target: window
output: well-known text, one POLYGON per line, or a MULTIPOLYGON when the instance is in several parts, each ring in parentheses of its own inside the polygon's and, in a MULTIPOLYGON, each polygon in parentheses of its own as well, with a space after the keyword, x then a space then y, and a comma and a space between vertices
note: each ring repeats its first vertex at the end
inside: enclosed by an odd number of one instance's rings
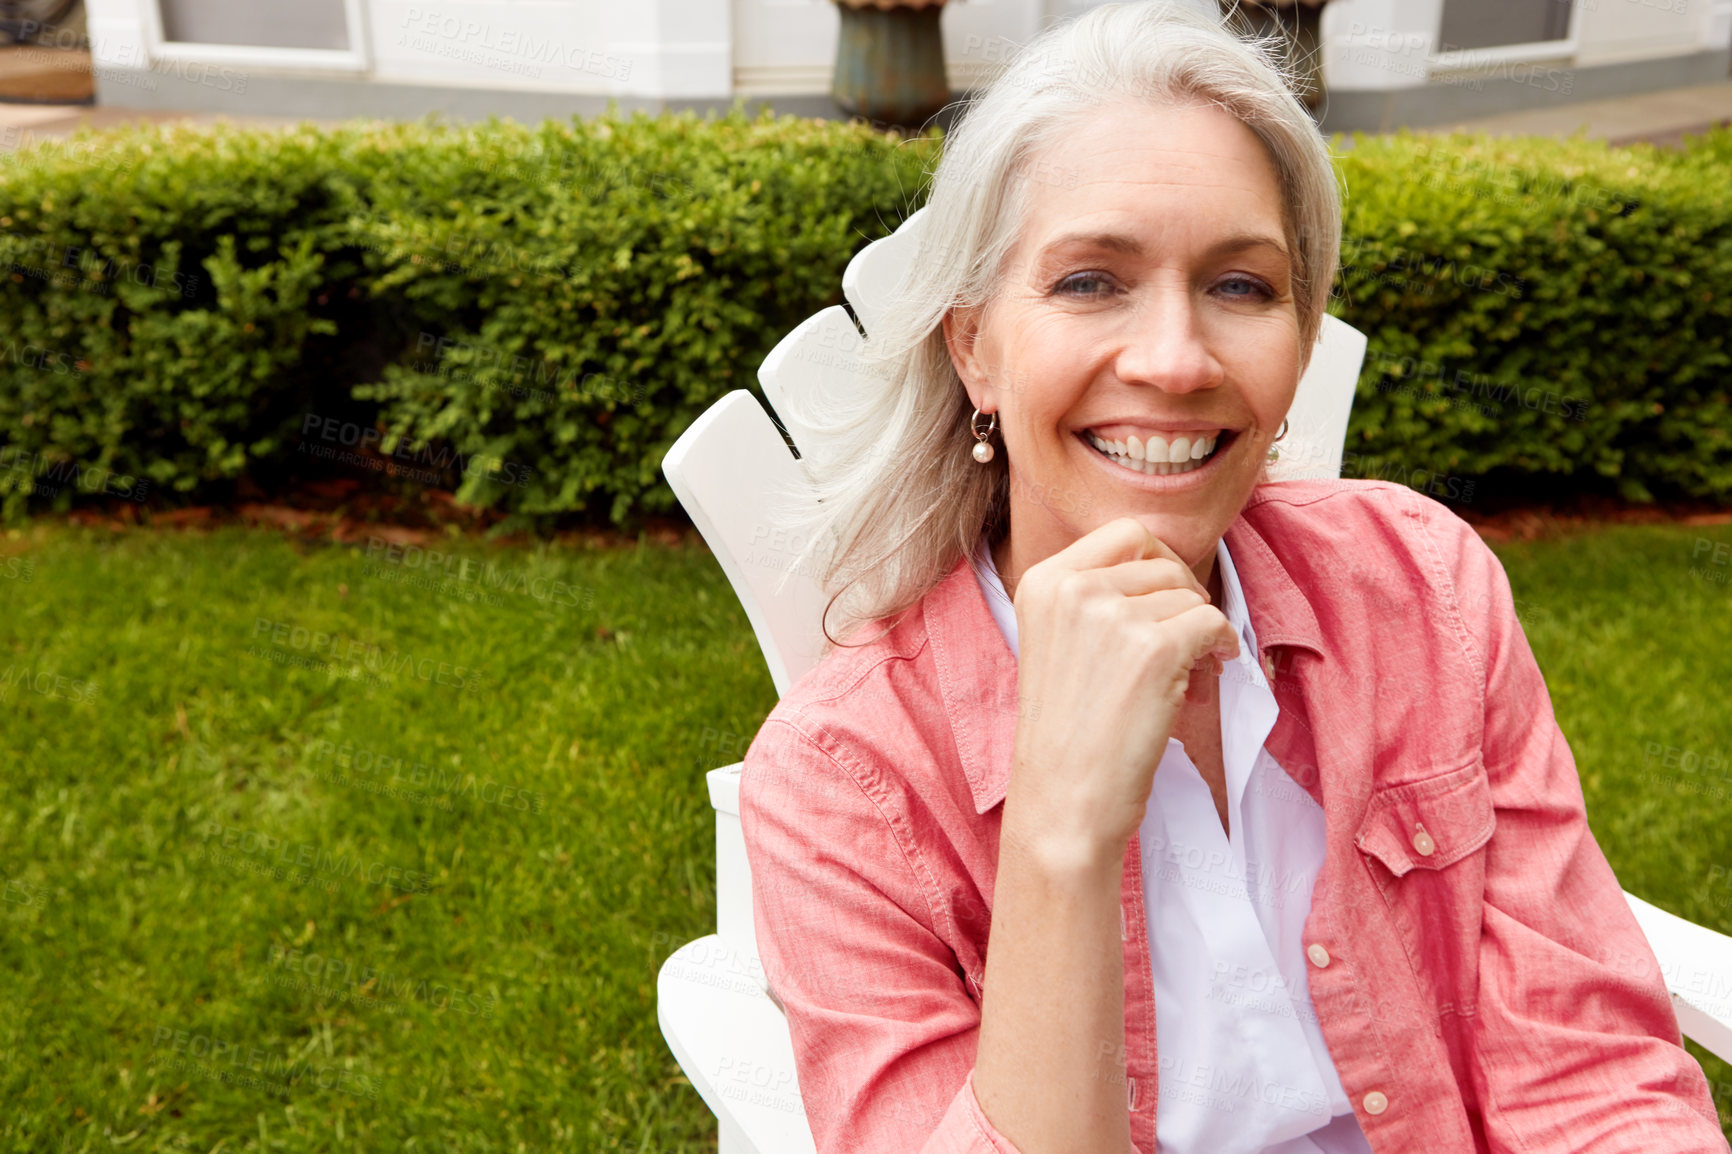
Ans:
POLYGON ((364 69, 366 65, 359 0, 192 0, 155 0, 146 10, 155 17, 151 53, 159 58, 291 67, 364 69))
POLYGON ((1531 59, 1572 55, 1575 49, 1573 30, 1574 0, 1444 0, 1442 22, 1434 65, 1456 67, 1516 59, 1531 59))

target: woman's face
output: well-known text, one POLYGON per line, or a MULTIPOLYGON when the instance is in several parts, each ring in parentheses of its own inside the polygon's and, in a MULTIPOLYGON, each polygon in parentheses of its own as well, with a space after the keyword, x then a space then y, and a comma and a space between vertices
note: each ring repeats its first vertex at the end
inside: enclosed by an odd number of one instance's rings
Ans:
POLYGON ((981 310, 955 310, 943 322, 951 357, 985 426, 995 410, 1009 469, 1011 537, 1002 567, 1015 575, 1113 518, 1132 514, 1204 576, 1212 572, 1215 544, 1256 485, 1269 447, 1291 403, 1301 370, 1299 325, 1277 173, 1258 137, 1230 113, 1211 107, 1164 107, 1129 101, 1106 106, 1036 159, 1029 176, 1030 214, 996 296, 981 310))

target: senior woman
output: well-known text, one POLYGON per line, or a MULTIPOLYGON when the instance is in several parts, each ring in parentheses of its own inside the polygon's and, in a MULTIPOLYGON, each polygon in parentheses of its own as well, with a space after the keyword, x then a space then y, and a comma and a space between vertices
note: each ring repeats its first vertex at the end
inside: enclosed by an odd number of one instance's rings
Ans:
POLYGON ((1333 281, 1341 220, 1327 147, 1263 50, 1176 4, 1104 5, 1039 37, 970 105, 935 172, 916 269, 867 344, 885 359, 881 390, 827 416, 809 458, 817 498, 801 512, 844 639, 773 710, 746 754, 740 802, 765 977, 788 1018, 805 1109, 818 1150, 1340 1154, 1726 1151, 1703 1071, 1685 1050, 1654 958, 1588 828, 1578 779, 1498 562, 1460 518, 1408 488, 1370 481, 1264 483, 1333 281))

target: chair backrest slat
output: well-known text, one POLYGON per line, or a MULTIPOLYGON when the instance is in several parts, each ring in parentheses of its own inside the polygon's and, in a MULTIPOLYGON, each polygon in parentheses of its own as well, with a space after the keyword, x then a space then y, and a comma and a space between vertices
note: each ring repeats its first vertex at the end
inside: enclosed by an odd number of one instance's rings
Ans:
POLYGON ((779 697, 820 658, 823 649, 819 622, 825 598, 816 581, 796 573, 779 593, 776 589, 796 550, 767 510, 768 497, 777 487, 804 484, 805 475, 777 429, 751 392, 735 389, 703 413, 678 439, 663 459, 663 470, 675 494, 710 547, 744 609, 760 645, 779 697))

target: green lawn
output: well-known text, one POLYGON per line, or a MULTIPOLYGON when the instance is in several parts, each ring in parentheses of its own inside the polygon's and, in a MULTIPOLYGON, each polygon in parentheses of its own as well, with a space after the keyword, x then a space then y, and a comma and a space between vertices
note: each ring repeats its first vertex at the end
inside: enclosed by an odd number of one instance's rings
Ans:
MULTIPOLYGON (((702 769, 736 759, 775 698, 744 617, 707 553, 656 546, 609 551, 506 548, 454 539, 443 588, 411 584, 426 569, 358 548, 301 545, 268 532, 126 533, 38 525, 0 537, 0 967, 8 978, 0 1038, 0 1151, 163 1150, 665 1151, 714 1149, 709 1116, 668 1055, 654 1020, 654 971, 671 949, 713 927, 713 839, 702 769)), ((1628 528, 1500 550, 1582 772, 1593 828, 1625 887, 1689 918, 1732 932, 1732 720, 1722 708, 1732 670, 1732 555, 1711 553, 1732 529, 1628 528)), ((1732 1077, 1708 1059, 1724 1118, 1732 1118, 1732 1077)))

